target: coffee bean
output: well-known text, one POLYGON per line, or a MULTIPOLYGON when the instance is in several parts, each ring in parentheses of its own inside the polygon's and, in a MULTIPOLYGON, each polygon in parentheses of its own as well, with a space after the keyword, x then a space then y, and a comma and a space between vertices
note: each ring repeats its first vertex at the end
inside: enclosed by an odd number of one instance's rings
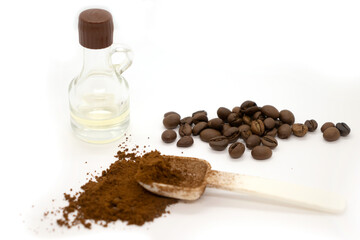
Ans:
POLYGON ((181 118, 179 114, 173 111, 170 111, 164 114, 164 118, 171 114, 175 114, 179 116, 179 118, 181 118))
POLYGON ((231 125, 231 123, 237 120, 238 118, 239 120, 239 118, 238 114, 234 113, 230 113, 227 118, 227 122, 231 125))
POLYGON ((239 127, 240 137, 245 140, 251 135, 252 135, 252 133, 249 125, 244 124, 239 127))
POLYGON ((245 148, 244 144, 243 144, 239 142, 234 142, 236 143, 231 144, 228 150, 230 157, 235 158, 240 158, 243 154, 245 150, 245 148))
POLYGON ((218 118, 213 118, 215 119, 211 119, 208 123, 209 128, 217 129, 218 130, 222 130, 224 123, 222 119, 218 118))
POLYGON ((192 132, 194 136, 197 136, 202 131, 206 128, 208 127, 208 123, 206 122, 200 122, 198 123, 193 127, 192 132))
POLYGON ((192 117, 196 116, 195 115, 200 113, 206 115, 207 117, 207 112, 204 110, 201 110, 197 111, 193 113, 192 112, 192 117))
POLYGON ((275 120, 272 118, 269 117, 267 118, 263 121, 265 128, 269 130, 274 128, 275 126, 275 120))
POLYGON ((252 117, 253 120, 259 120, 257 119, 264 121, 265 119, 265 117, 263 116, 261 111, 258 111, 254 113, 252 117))
POLYGON ((215 150, 220 151, 224 150, 228 145, 229 144, 229 140, 224 136, 220 136, 209 139, 209 143, 210 147, 215 150))
POLYGON ((161 136, 162 140, 166 143, 170 143, 174 142, 177 136, 176 132, 173 130, 165 130, 162 134, 161 136))
POLYGON ((200 139, 205 142, 209 142, 210 139, 217 136, 221 136, 221 134, 218 130, 207 128, 200 132, 200 139))
POLYGON ((309 120, 307 120, 306 119, 305 124, 308 128, 309 133, 310 132, 314 132, 316 130, 318 126, 317 122, 313 119, 309 120))
POLYGON ((245 115, 243 115, 242 120, 242 122, 250 126, 251 124, 251 118, 249 116, 245 115))
POLYGON ((292 131, 295 136, 299 137, 303 137, 308 131, 308 129, 306 125, 298 123, 296 123, 292 125, 292 131))
POLYGON ((249 116, 253 115, 256 112, 260 110, 260 109, 255 102, 251 101, 248 100, 248 101, 243 102, 240 107, 240 109, 241 113, 245 114, 249 116))
POLYGON ((279 120, 275 120, 275 128, 279 128, 283 123, 283 122, 279 120))
POLYGON ((197 113, 192 117, 193 119, 193 123, 196 124, 199 122, 208 122, 208 118, 207 115, 206 115, 203 113, 197 113))
POLYGON ((228 115, 232 112, 227 108, 223 107, 220 107, 217 111, 217 113, 218 117, 224 121, 228 121, 227 120, 228 115))
POLYGON ((335 127, 328 127, 328 129, 327 127, 323 133, 323 137, 325 140, 330 142, 338 140, 340 136, 340 131, 335 127))
POLYGON ((287 110, 282 110, 281 112, 280 110, 279 116, 280 120, 284 123, 286 123, 290 125, 292 125, 295 121, 295 117, 293 113, 291 111, 287 110))
POLYGON ((330 122, 327 122, 323 124, 321 128, 321 132, 324 132, 327 128, 331 127, 335 127, 334 123, 330 122))
POLYGON ((236 142, 240 135, 239 129, 236 127, 231 127, 225 131, 223 135, 228 138, 230 143, 235 142, 236 142))
POLYGON ((194 142, 193 138, 190 136, 185 136, 181 138, 180 138, 177 143, 177 146, 180 147, 190 147, 194 142))
POLYGON ((240 119, 238 115, 239 114, 234 113, 230 113, 228 116, 227 120, 230 125, 234 127, 237 127, 241 125, 242 121, 241 117, 240 119))
POLYGON ((342 122, 341 123, 337 123, 336 126, 336 128, 340 131, 340 135, 342 136, 346 136, 350 133, 351 129, 350 128, 346 123, 342 122))
POLYGON ((265 130, 264 123, 260 120, 255 120, 251 122, 251 129, 252 133, 257 135, 261 136, 263 135, 265 130))
POLYGON ((252 157, 257 160, 264 160, 270 158, 272 155, 272 151, 269 147, 265 146, 256 146, 251 152, 252 157))
POLYGON ((166 116, 163 120, 163 125, 168 129, 173 129, 177 127, 180 122, 180 116, 177 114, 170 114, 166 116))
POLYGON ((241 105, 240 107, 241 111, 243 111, 250 107, 256 106, 258 105, 254 102, 250 100, 246 100, 248 101, 244 101, 241 105))
POLYGON ((278 129, 277 128, 273 128, 273 129, 265 133, 266 137, 267 136, 275 137, 277 134, 278 129))
POLYGON ((275 149, 273 148, 277 147, 278 143, 277 140, 273 137, 267 135, 267 136, 262 137, 261 140, 261 141, 263 145, 268 147, 272 149, 275 149))
POLYGON ((256 103, 252 101, 246 101, 241 104, 240 109, 241 113, 243 113, 250 116, 254 114, 255 113, 261 109, 256 105, 256 103))
POLYGON ((281 139, 285 139, 289 137, 290 137, 290 136, 292 132, 292 130, 289 124, 283 124, 278 128, 277 133, 278 137, 281 139))
POLYGON ((254 114, 255 113, 260 110, 260 107, 256 106, 252 106, 254 107, 250 107, 243 111, 242 113, 250 116, 254 114))
POLYGON ((261 138, 257 135, 253 135, 249 136, 246 140, 246 146, 248 149, 252 149, 257 146, 261 144, 261 138))
POLYGON ((192 130, 191 126, 187 123, 183 124, 182 124, 179 129, 179 134, 181 137, 186 136, 190 136, 192 134, 192 130))
POLYGON ((223 135, 224 133, 227 129, 231 128, 231 125, 229 123, 225 123, 223 126, 222 133, 223 135))
POLYGON ((278 118, 279 116, 279 112, 274 106, 270 105, 266 105, 261 108, 261 111, 265 116, 270 117, 274 119, 278 118))
POLYGON ((233 111, 231 112, 236 113, 240 115, 241 111, 240 107, 238 106, 235 107, 231 110, 233 111))
POLYGON ((193 122, 191 121, 193 121, 192 117, 186 117, 180 120, 180 124, 185 124, 186 123, 190 125, 191 126, 193 122))

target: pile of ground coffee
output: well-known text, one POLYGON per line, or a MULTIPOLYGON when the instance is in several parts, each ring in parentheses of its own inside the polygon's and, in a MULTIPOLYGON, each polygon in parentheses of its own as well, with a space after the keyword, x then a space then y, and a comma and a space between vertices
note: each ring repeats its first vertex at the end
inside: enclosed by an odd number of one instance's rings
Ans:
POLYGON ((162 156, 158 151, 154 151, 147 154, 142 157, 139 165, 137 173, 135 176, 136 180, 146 184, 152 184, 150 183, 155 182, 173 185, 180 185, 185 179, 185 177, 181 170, 172 168, 171 164, 165 156, 162 156))
POLYGON ((209 168, 207 164, 202 161, 189 158, 175 156, 171 156, 161 155, 159 152, 155 151, 144 155, 141 159, 137 173, 135 177, 137 181, 147 184, 151 185, 153 182, 166 184, 183 187, 197 187, 203 184, 207 170, 209 168))
POLYGON ((149 159, 154 155, 161 156, 159 152, 156 151, 144 154, 142 157, 125 151, 119 151, 116 156, 118 160, 112 164, 108 169, 103 171, 101 176, 95 177, 95 181, 91 180, 81 187, 83 191, 77 193, 72 196, 69 194, 64 194, 68 205, 61 209, 62 214, 62 218, 57 220, 58 225, 70 228, 80 224, 87 228, 91 228, 92 222, 106 227, 110 223, 118 220, 125 221, 129 224, 142 225, 146 222, 152 221, 163 214, 169 212, 165 210, 168 206, 177 202, 177 200, 155 195, 149 192, 139 185, 135 179, 139 164, 142 158, 149 159))

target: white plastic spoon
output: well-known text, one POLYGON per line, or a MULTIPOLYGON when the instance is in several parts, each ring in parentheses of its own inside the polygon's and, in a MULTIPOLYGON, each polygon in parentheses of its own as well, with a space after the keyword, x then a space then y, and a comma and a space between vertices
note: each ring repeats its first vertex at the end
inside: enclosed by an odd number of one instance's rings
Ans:
MULTIPOLYGON (((258 177, 219 171, 211 170, 211 165, 205 160, 195 158, 174 156, 168 156, 172 166, 175 168, 178 164, 184 166, 184 161, 192 161, 187 170, 188 177, 194 177, 194 174, 199 174, 202 176, 195 176, 201 181, 195 186, 178 186, 155 182, 148 184, 138 181, 144 188, 153 193, 163 196, 185 200, 195 200, 201 197, 206 187, 212 187, 245 194, 256 197, 260 199, 267 199, 293 206, 331 213, 340 213, 344 211, 346 206, 346 200, 338 195, 321 190, 298 185, 274 180, 266 179, 258 177), (191 171, 195 169, 196 167, 197 171, 191 171)), ((183 171, 185 169, 179 169, 183 171)))

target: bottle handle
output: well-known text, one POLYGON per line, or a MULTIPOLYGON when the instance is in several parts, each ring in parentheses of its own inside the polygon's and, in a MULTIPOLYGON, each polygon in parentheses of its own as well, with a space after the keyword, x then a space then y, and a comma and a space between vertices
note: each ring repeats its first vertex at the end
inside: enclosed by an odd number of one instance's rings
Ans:
POLYGON ((116 71, 119 75, 121 74, 128 69, 131 65, 133 61, 133 53, 131 49, 127 46, 123 44, 113 44, 113 48, 111 53, 111 57, 112 56, 117 53, 122 53, 120 54, 124 55, 124 59, 119 63, 113 64, 116 71))

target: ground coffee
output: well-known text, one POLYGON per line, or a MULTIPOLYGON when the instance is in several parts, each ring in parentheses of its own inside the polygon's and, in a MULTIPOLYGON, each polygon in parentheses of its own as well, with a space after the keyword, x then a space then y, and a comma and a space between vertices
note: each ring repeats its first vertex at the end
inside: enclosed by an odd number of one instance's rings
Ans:
POLYGON ((94 181, 91 180, 81 187, 83 191, 79 192, 72 196, 69 194, 64 194, 68 205, 61 209, 62 214, 62 218, 57 220, 58 225, 70 228, 80 224, 87 228, 91 228, 91 223, 97 223, 106 227, 110 223, 118 220, 125 221, 129 224, 142 225, 146 222, 152 221, 167 212, 166 207, 177 202, 177 200, 155 195, 149 192, 139 185, 135 179, 136 174, 142 158, 150 159, 154 155, 161 156, 157 151, 145 154, 141 157, 137 157, 134 153, 130 153, 119 151, 115 157, 119 159, 112 164, 107 170, 103 171, 101 176, 96 177, 94 181))

